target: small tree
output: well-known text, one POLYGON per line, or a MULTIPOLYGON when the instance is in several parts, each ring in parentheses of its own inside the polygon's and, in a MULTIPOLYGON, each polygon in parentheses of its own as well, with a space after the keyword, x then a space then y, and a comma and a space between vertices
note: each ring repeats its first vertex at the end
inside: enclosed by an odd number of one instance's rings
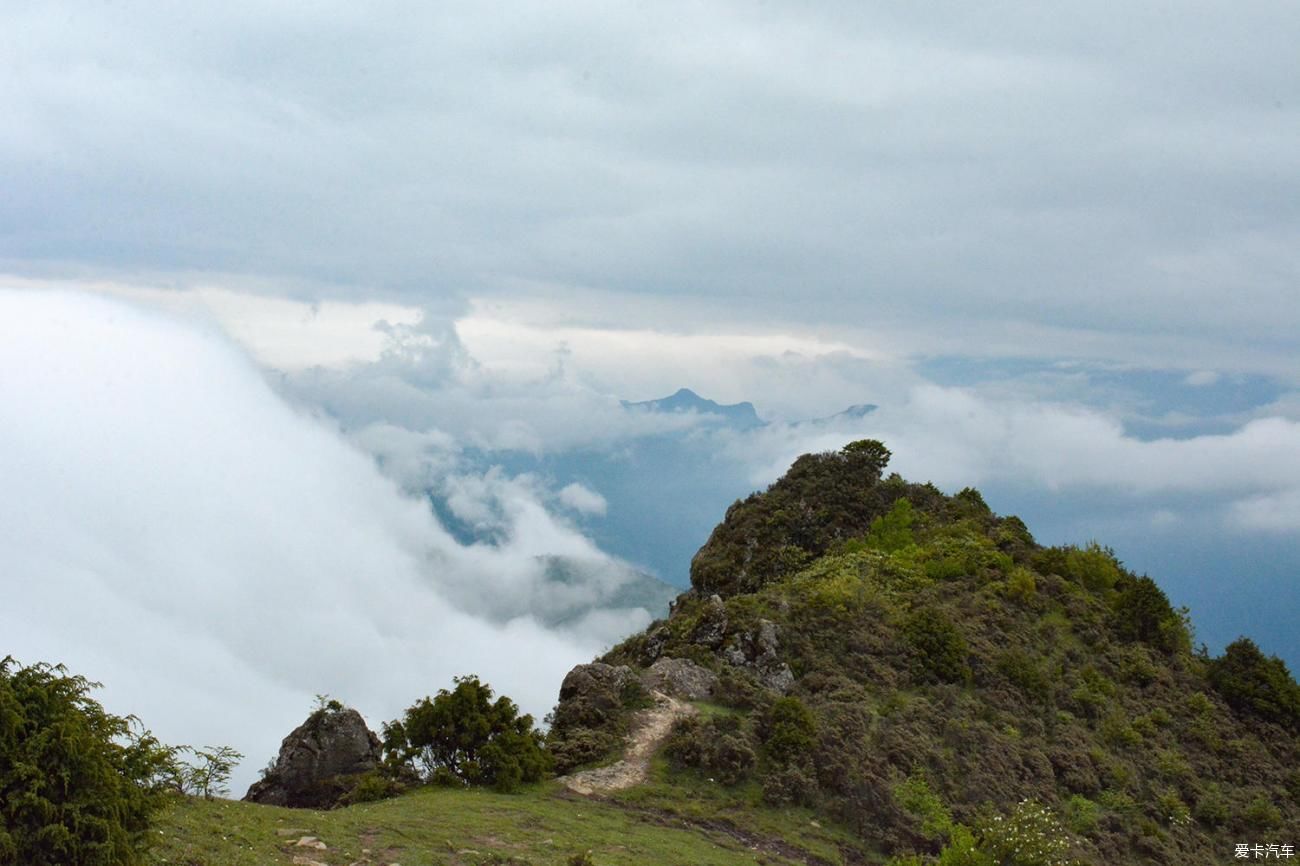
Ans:
POLYGON ((408 709, 402 719, 384 725, 384 746, 387 763, 395 767, 417 761, 423 769, 426 780, 444 783, 492 786, 501 791, 516 791, 521 783, 539 781, 552 767, 551 757, 542 747, 542 734, 536 729, 531 715, 520 715, 514 702, 503 695, 494 701, 491 687, 471 675, 455 678, 454 690, 440 690, 434 698, 425 698, 408 709))
POLYGON ((1300 686, 1292 677, 1284 662, 1276 656, 1265 656, 1255 643, 1247 638, 1240 638, 1227 646, 1224 655, 1210 662, 1208 671, 1211 684, 1235 710, 1252 713, 1291 728, 1300 729, 1300 686))
POLYGON ((28 866, 118 866, 141 863, 150 815, 162 804, 168 781, 176 776, 175 753, 139 727, 134 718, 113 716, 87 694, 98 685, 80 676, 69 676, 65 668, 42 663, 24 667, 9 656, 0 661, 0 864, 28 866))
POLYGON ((200 749, 183 746, 177 749, 194 755, 195 761, 182 766, 180 776, 182 789, 187 793, 209 799, 229 793, 228 785, 232 771, 243 758, 243 754, 228 746, 211 746, 204 749, 200 749))

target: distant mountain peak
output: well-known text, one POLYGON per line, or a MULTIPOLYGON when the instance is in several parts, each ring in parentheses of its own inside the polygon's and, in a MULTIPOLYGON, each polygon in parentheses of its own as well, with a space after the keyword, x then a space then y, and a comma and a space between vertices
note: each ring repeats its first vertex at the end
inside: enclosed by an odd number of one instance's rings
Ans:
POLYGON ((765 425, 757 414, 754 405, 748 401, 732 404, 720 404, 713 400, 702 397, 690 389, 684 387, 667 397, 637 402, 621 401, 624 408, 653 412, 674 413, 694 412, 703 415, 718 416, 727 426, 743 429, 750 429, 765 425))

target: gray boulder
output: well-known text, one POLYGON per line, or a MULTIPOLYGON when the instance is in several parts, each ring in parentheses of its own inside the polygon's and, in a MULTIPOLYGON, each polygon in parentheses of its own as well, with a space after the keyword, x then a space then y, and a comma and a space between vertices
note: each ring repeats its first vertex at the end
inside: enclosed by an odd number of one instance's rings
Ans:
POLYGON ((643 682, 647 688, 660 691, 687 700, 702 700, 711 697, 719 682, 718 676, 707 669, 689 660, 665 657, 657 660, 643 677, 643 682))
POLYGON ((598 662, 576 665, 565 677, 560 687, 559 700, 561 705, 572 704, 581 705, 587 713, 604 714, 615 712, 622 708, 624 692, 629 683, 637 679, 632 669, 626 665, 614 666, 598 662))
POLYGON ((266 774, 249 788, 243 800, 262 804, 304 808, 328 808, 333 806, 352 789, 360 776, 378 768, 381 757, 381 743, 357 711, 332 702, 329 706, 313 713, 283 740, 276 762, 266 774))

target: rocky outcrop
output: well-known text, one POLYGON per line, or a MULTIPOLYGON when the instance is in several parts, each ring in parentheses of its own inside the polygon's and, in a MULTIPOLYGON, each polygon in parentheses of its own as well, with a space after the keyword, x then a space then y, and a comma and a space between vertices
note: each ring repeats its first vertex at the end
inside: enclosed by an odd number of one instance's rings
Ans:
POLYGON ((381 756, 381 743, 357 711, 332 702, 328 707, 318 710, 283 740, 276 762, 266 774, 249 788, 244 800, 263 804, 303 808, 328 808, 337 804, 353 787, 360 776, 378 768, 381 756))
POLYGON ((727 631, 728 619, 724 602, 719 595, 713 594, 707 601, 702 611, 698 622, 691 636, 692 642, 710 649, 715 649, 722 645, 727 631))
POLYGON ((652 691, 657 691, 690 701, 710 698, 718 685, 719 679, 717 675, 697 663, 684 659, 664 657, 653 663, 642 679, 644 685, 652 691))
POLYGON ((721 653, 729 664, 752 671, 764 686, 784 694, 794 685, 794 676, 788 664, 779 658, 779 628, 775 623, 761 618, 756 629, 748 630, 734 636, 721 653))
POLYGON ((566 676, 561 685, 559 697, 561 703, 580 703, 591 713, 608 713, 621 707, 623 694, 629 683, 637 679, 632 669, 626 665, 614 666, 598 662, 575 666, 566 676))

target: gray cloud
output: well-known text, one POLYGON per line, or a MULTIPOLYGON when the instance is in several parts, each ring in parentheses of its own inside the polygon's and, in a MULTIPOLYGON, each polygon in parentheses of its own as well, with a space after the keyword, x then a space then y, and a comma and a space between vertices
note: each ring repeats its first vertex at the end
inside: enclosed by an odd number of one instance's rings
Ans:
POLYGON ((1220 347, 1269 344, 1275 356, 1295 353, 1300 222, 1300 82, 1294 55, 1300 24, 1292 4, 1203 2, 1178 11, 1092 4, 1052 8, 1019 1, 973 12, 930 3, 895 9, 838 3, 807 9, 731 4, 617 7, 579 2, 451 10, 402 3, 362 13, 341 3, 303 11, 287 3, 186 8, 139 2, 55 11, 35 3, 6 6, 0 154, 7 202, 0 208, 0 253, 21 270, 57 263, 128 270, 237 272, 278 281, 278 291, 415 298, 428 305, 509 292, 522 282, 677 298, 747 299, 739 317, 910 326, 975 320, 986 330, 1006 321, 1154 337, 1191 335, 1220 347))

